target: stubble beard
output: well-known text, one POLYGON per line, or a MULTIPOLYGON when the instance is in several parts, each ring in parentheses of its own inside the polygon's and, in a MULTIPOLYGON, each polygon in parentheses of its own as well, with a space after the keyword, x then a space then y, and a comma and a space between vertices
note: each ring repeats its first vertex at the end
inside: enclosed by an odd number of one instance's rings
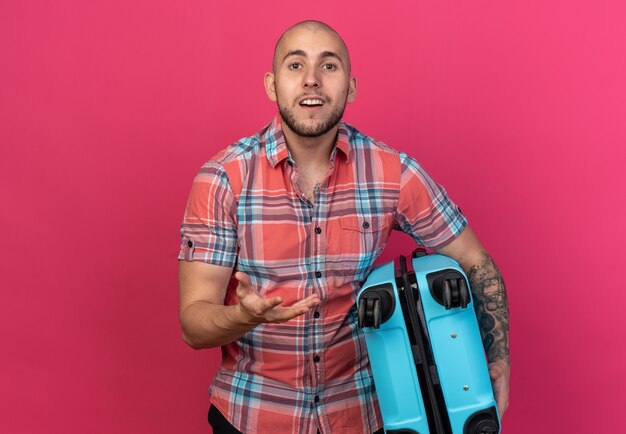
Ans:
POLYGON ((282 119, 293 132, 302 137, 319 137, 325 134, 335 127, 338 124, 342 117, 345 109, 345 104, 336 106, 322 123, 313 126, 307 125, 302 122, 298 123, 295 118, 293 112, 290 108, 281 106, 278 102, 278 108, 282 119))

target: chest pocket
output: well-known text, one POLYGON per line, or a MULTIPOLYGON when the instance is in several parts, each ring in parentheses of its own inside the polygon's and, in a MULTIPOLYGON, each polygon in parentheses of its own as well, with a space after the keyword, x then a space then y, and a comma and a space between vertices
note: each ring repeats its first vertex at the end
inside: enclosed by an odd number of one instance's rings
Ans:
POLYGON ((341 256, 346 260, 355 260, 361 262, 367 266, 369 261, 373 262, 383 250, 389 237, 392 221, 393 223, 393 215, 384 215, 380 216, 368 217, 351 216, 341 217, 339 221, 341 229, 341 256))
POLYGON ((326 266, 331 280, 331 293, 348 297, 354 296, 350 283, 362 281, 365 277, 384 248, 391 232, 394 219, 394 214, 371 217, 347 216, 338 218, 338 224, 335 232, 330 236, 329 246, 333 245, 333 252, 327 256, 326 266), (346 293, 338 293, 332 291, 342 291, 346 293))

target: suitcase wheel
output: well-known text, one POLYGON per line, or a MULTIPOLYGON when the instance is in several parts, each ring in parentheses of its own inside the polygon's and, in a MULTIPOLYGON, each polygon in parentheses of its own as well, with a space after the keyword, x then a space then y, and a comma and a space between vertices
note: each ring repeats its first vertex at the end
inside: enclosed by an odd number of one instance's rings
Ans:
POLYGON ((385 284, 366 289, 360 296, 358 302, 358 325, 360 328, 367 327, 373 327, 379 329, 380 325, 389 319, 393 313, 395 302, 393 295, 393 287, 389 284, 385 284))
POLYGON ((491 407, 475 413, 467 420, 463 431, 464 434, 497 434, 499 431, 499 422, 495 407, 491 407))
POLYGON ((498 432, 498 428, 494 421, 484 421, 478 425, 476 432, 476 434, 497 434, 498 432))
POLYGON ((427 278, 433 298, 447 309, 458 308, 456 307, 466 308, 470 301, 470 296, 468 287, 464 276, 456 270, 444 270, 439 272, 429 274, 427 278))

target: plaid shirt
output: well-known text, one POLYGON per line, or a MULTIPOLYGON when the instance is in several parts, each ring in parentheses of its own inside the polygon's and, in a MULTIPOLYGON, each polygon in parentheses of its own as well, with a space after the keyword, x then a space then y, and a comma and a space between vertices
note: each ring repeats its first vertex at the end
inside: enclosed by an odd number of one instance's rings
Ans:
MULTIPOLYGON (((297 186, 298 170, 291 157, 277 116, 273 122, 254 136, 242 139, 220 152, 204 165, 194 180, 181 231, 183 237, 179 259, 233 267, 249 274, 253 285, 266 297, 280 296, 289 305, 313 293, 318 293, 322 302, 315 310, 282 324, 262 324, 222 348, 223 361, 210 389, 212 403, 242 433, 331 433, 371 433, 383 427, 362 331, 357 326, 355 299, 358 290, 386 245, 392 229, 401 230, 411 235, 418 244, 432 248, 442 247, 459 235, 467 223, 457 206, 449 200, 444 189, 433 181, 414 159, 364 135, 342 121, 331 157, 331 167, 313 204, 297 186)), ((237 304, 236 280, 232 279, 227 290, 225 305, 237 304)))

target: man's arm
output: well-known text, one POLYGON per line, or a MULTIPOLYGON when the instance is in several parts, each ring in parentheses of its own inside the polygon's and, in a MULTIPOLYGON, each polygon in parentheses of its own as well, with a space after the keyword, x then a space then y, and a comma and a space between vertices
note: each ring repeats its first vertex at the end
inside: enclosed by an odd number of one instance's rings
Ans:
POLYGON ((319 303, 319 297, 315 295, 306 298, 289 307, 280 306, 283 300, 279 297, 263 298, 251 285, 249 276, 241 272, 234 273, 239 282, 237 292, 239 304, 228 306, 224 305, 224 300, 233 269, 231 268, 194 261, 179 261, 179 288, 180 318, 183 340, 194 349, 209 348, 224 345, 230 343, 261 323, 280 323, 307 312, 319 303))
POLYGON ((468 225, 457 238, 445 247, 438 249, 438 253, 448 256, 456 260, 467 274, 473 295, 476 312, 485 350, 489 361, 489 369, 501 416, 508 406, 510 368, 509 343, 509 313, 505 285, 501 274, 497 266, 481 244, 468 225))

